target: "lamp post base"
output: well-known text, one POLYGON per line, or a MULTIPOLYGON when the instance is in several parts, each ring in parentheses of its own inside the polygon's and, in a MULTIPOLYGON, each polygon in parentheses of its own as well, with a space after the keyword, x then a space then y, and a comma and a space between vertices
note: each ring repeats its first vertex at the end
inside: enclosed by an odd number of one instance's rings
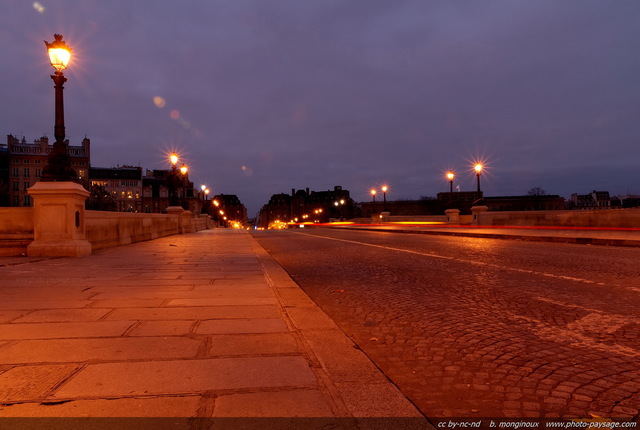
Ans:
POLYGON ((53 257, 70 256, 77 257, 91 254, 91 243, 87 241, 86 236, 84 203, 89 194, 82 186, 73 182, 38 182, 27 191, 34 201, 34 240, 27 248, 27 255, 38 257, 53 257))
POLYGON ((177 234, 181 234, 185 233, 184 224, 184 209, 180 206, 170 206, 166 208, 166 214, 172 215, 176 217, 176 224, 177 234))

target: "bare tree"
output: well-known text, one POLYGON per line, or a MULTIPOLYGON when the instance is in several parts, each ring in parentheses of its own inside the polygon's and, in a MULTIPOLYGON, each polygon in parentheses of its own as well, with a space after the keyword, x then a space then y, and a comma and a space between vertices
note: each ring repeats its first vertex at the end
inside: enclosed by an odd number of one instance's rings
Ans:
POLYGON ((533 187, 528 191, 528 195, 531 196, 542 196, 546 195, 546 192, 540 187, 533 187))

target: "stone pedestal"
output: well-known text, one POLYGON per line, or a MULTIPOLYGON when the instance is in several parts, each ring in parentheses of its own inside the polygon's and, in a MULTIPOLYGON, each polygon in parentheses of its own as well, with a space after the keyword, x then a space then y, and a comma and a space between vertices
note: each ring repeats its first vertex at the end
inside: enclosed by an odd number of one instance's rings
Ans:
POLYGON ((386 211, 384 211, 380 213, 378 220, 378 222, 383 223, 388 221, 388 217, 390 216, 390 212, 386 211))
POLYGON ((91 245, 86 238, 85 215, 85 201, 90 193, 77 183, 71 182, 38 182, 28 190, 28 194, 33 197, 34 207, 34 240, 27 248, 27 255, 31 257, 55 257, 70 256, 77 257, 91 254, 91 245))
POLYGON ((446 219, 448 224, 458 224, 460 223, 460 219, 459 214, 460 214, 460 210, 456 209, 448 209, 446 210, 445 211, 446 219))
POLYGON ((488 212, 488 207, 486 206, 472 206, 471 210, 473 217, 473 225, 482 225, 481 221, 481 217, 483 213, 488 212))
POLYGON ((190 210, 185 210, 182 216, 182 223, 183 233, 191 233, 195 231, 192 224, 192 218, 193 214, 190 210))
POLYGON ((171 215, 175 215, 177 218, 177 230, 178 228, 177 234, 181 234, 185 233, 183 225, 183 213, 185 212, 183 208, 179 206, 170 206, 166 208, 166 213, 171 215))

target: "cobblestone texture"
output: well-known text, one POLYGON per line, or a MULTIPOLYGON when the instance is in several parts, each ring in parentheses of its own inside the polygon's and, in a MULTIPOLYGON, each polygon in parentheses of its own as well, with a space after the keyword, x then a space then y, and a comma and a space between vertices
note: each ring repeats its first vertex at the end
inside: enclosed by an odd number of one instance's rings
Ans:
POLYGON ((477 239, 412 236, 414 235, 316 230, 308 232, 256 233, 257 240, 274 256, 310 296, 400 388, 427 416, 528 417, 587 417, 591 415, 637 419, 640 402, 640 275, 638 264, 640 250, 477 239), (364 247, 359 241, 375 245, 364 247))

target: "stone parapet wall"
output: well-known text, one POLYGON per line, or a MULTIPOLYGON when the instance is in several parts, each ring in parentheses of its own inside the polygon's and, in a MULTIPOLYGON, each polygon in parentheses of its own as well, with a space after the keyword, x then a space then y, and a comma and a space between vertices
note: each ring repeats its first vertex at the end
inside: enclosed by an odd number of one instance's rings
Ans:
POLYGON ((178 221, 175 216, 163 214, 125 213, 120 212, 86 211, 86 231, 87 239, 92 245, 93 250, 109 247, 122 245, 178 234, 178 221))
POLYGON ((208 215, 203 214, 191 219, 191 222, 193 230, 193 231, 197 231, 214 228, 213 227, 213 223, 211 219, 208 215))
POLYGON ((34 225, 33 208, 0 208, 0 256, 18 256, 26 254, 26 247, 33 241, 34 235, 34 225))
MULTIPOLYGON (((92 250, 128 244, 148 240, 179 233, 178 216, 165 214, 127 213, 121 212, 85 211, 86 231, 86 238, 91 244, 92 250)), ((27 247, 34 241, 34 208, 0 208, 0 257, 27 255, 27 247)), ((200 215, 196 217, 190 216, 179 217, 185 232, 193 232, 213 228, 213 224, 210 217, 206 215, 200 215)))
POLYGON ((482 226, 540 226, 573 227, 616 228, 640 228, 640 209, 603 209, 601 210, 581 210, 559 211, 508 211, 502 212, 474 211, 474 224, 482 226))
POLYGON ((418 223, 423 222, 446 222, 446 215, 386 215, 383 212, 381 218, 380 215, 372 216, 371 221, 372 223, 389 222, 414 222, 418 223))

